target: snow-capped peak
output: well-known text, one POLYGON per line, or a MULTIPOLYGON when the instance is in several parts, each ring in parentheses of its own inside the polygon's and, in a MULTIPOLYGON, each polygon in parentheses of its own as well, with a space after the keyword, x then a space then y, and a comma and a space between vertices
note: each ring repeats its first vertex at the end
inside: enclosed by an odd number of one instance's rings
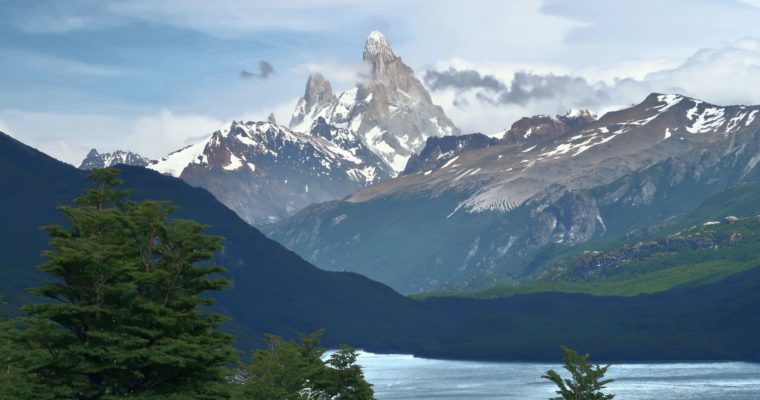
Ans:
POLYGON ((106 168, 120 164, 134 166, 144 166, 151 162, 149 159, 131 151, 125 151, 117 150, 111 153, 99 153, 96 149, 92 148, 88 153, 79 166, 80 169, 89 170, 102 168, 106 168))
POLYGON ((583 109, 585 110, 570 108, 564 116, 570 118, 581 118, 593 120, 597 119, 597 114, 590 111, 591 110, 583 109))
POLYGON ((381 32, 377 31, 372 31, 369 35, 365 43, 364 52, 369 55, 373 56, 380 55, 389 55, 393 56, 394 54, 388 42, 385 37, 381 32))

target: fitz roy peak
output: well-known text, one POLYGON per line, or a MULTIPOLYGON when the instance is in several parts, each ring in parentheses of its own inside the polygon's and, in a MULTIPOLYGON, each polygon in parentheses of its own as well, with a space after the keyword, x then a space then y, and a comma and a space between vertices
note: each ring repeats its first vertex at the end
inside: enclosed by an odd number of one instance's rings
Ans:
POLYGON ((410 156, 422 149, 427 138, 435 136, 458 135, 460 131, 445 114, 442 108, 433 104, 430 95, 408 66, 393 51, 384 36, 379 32, 372 32, 367 39, 363 53, 363 61, 371 66, 371 75, 367 81, 358 83, 355 87, 336 96, 329 82, 321 74, 312 74, 308 79, 304 96, 299 100, 289 125, 294 131, 308 131, 318 118, 323 118, 327 124, 347 130, 358 135, 372 152, 379 156, 392 172, 394 176, 403 171, 410 156))

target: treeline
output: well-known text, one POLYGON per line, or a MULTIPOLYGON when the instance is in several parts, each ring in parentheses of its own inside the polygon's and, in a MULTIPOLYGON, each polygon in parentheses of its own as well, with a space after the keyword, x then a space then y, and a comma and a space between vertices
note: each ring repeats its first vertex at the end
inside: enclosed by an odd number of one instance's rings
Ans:
POLYGON ((197 222, 170 217, 177 208, 167 202, 145 201, 138 203, 128 200, 115 169, 103 169, 92 172, 89 177, 93 184, 77 199, 75 205, 58 207, 67 220, 66 226, 50 226, 42 228, 50 235, 50 249, 44 253, 45 262, 38 268, 54 278, 31 292, 42 300, 23 307, 24 317, 0 322, 0 399, 246 399, 373 399, 373 392, 356 360, 357 352, 346 345, 328 358, 319 346, 320 333, 302 335, 299 341, 289 341, 273 336, 264 337, 265 347, 252 353, 250 362, 242 361, 234 345, 234 337, 221 331, 225 316, 207 311, 212 302, 207 294, 227 287, 231 283, 221 276, 225 268, 210 263, 214 253, 222 249, 222 238, 204 234, 205 227, 197 222))

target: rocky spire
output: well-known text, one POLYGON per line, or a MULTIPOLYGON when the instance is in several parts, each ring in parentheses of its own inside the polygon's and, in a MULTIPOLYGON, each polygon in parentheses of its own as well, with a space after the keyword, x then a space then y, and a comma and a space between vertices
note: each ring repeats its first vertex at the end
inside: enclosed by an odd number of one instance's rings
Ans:
POLYGON ((272 113, 271 112, 267 118, 267 122, 268 122, 271 124, 275 125, 277 124, 275 116, 273 112, 272 113))
POLYGON ((368 37, 365 43, 363 55, 363 59, 366 61, 381 57, 396 57, 384 35, 380 32, 373 30, 368 37))
POLYGON ((354 88, 341 93, 338 97, 332 94, 329 84, 321 75, 315 74, 309 77, 305 94, 298 103, 292 117, 290 127, 298 132, 310 132, 313 123, 322 117, 327 125, 352 131, 364 140, 370 150, 380 157, 387 166, 396 172, 403 171, 409 156, 423 147, 428 137, 452 135, 460 132, 440 108, 433 103, 429 93, 415 76, 414 71, 395 54, 383 34, 376 31, 370 33, 365 43, 362 59, 372 67, 371 79, 362 81, 354 88))
POLYGON ((337 99, 332 90, 330 83, 320 73, 313 73, 308 78, 304 95, 298 102, 290 121, 289 128, 301 132, 307 132, 313 121, 307 117, 316 113, 324 109, 329 109, 337 103, 337 99))
POLYGON ((336 99, 330 84, 320 73, 314 73, 309 76, 304 95, 305 104, 307 109, 311 109, 314 105, 332 102, 336 99))

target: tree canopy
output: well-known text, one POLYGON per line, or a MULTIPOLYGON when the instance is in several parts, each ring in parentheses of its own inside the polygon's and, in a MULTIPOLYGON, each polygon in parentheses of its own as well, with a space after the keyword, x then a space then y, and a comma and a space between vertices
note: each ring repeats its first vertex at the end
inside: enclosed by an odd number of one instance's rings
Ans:
POLYGON ((575 351, 569 348, 563 346, 564 369, 571 374, 569 379, 563 379, 555 370, 548 370, 542 377, 555 383, 559 389, 556 392, 559 396, 550 400, 609 400, 614 398, 614 395, 601 393, 605 386, 614 381, 611 379, 603 379, 610 365, 602 367, 598 365, 592 365, 588 363, 589 354, 580 355, 575 351))
POLYGON ((20 364, 28 374, 37 399, 181 398, 186 399, 214 399, 227 397, 228 364, 234 360, 233 337, 218 330, 226 317, 204 309, 213 303, 204 293, 224 289, 230 282, 218 276, 224 269, 209 262, 214 252, 221 248, 221 238, 203 234, 205 226, 193 221, 170 218, 176 208, 168 203, 156 201, 133 202, 126 199, 127 191, 119 189, 118 171, 113 169, 94 170, 89 176, 92 183, 73 205, 59 207, 68 224, 44 227, 50 236, 50 250, 43 253, 46 261, 38 268, 54 278, 31 292, 45 300, 25 307, 26 316, 19 320, 22 327, 14 336, 14 353, 20 364))

